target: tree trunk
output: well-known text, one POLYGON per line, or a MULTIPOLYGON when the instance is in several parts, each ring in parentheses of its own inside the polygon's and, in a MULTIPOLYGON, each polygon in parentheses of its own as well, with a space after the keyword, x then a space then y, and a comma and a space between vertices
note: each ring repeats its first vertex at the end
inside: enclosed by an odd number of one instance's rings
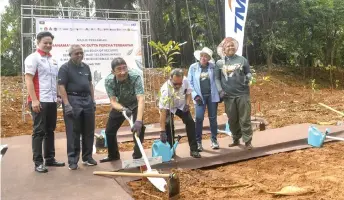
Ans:
POLYGON ((224 30, 225 24, 225 16, 224 9, 225 7, 221 0, 216 0, 216 4, 219 18, 219 24, 220 30, 219 34, 220 38, 224 38, 225 36, 225 28, 224 30))
POLYGON ((162 12, 164 8, 163 3, 163 1, 159 0, 140 0, 139 3, 141 10, 145 11, 149 11, 150 21, 150 26, 151 40, 154 41, 162 41, 164 40, 160 34, 158 33, 162 33, 164 32, 163 19, 163 14, 162 12))

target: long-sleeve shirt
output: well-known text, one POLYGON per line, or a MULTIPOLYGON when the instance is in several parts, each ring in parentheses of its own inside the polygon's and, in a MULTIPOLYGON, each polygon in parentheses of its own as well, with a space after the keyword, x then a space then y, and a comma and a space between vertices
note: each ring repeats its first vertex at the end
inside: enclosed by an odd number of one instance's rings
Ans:
POLYGON ((216 61, 215 74, 216 85, 219 92, 223 91, 227 94, 229 98, 233 98, 245 95, 249 95, 250 92, 248 83, 249 83, 248 77, 246 75, 250 73, 250 67, 246 58, 238 55, 235 55, 230 57, 226 57, 223 59, 216 61))

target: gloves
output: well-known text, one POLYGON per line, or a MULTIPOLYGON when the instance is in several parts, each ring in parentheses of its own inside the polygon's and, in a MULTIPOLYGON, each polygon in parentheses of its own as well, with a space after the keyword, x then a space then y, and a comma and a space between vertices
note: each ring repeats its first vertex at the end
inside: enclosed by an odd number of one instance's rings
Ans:
POLYGON ((200 96, 198 95, 193 99, 195 100, 197 105, 199 106, 203 104, 203 102, 200 96))
POLYGON ((167 141, 167 133, 166 135, 165 131, 161 131, 160 134, 160 140, 164 143, 168 142, 167 141))
POLYGON ((183 109, 183 112, 188 112, 190 110, 189 105, 186 104, 183 109))
POLYGON ((123 107, 123 111, 125 112, 128 117, 131 117, 132 113, 133 112, 129 109, 125 107, 123 107))
POLYGON ((135 121, 135 122, 131 130, 133 133, 137 133, 138 138, 140 136, 143 124, 143 122, 141 121, 135 121))
POLYGON ((69 104, 67 104, 64 106, 65 110, 64 108, 66 116, 73 116, 73 109, 71 105, 69 104))
POLYGON ((252 78, 252 74, 251 73, 247 73, 249 74, 246 74, 245 79, 245 84, 249 84, 249 83, 252 78))

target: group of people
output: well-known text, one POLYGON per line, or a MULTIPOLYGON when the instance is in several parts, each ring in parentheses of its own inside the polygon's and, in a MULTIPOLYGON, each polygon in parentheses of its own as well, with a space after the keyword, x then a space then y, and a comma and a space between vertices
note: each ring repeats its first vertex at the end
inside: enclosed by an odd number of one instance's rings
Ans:
MULTIPOLYGON (((55 160, 54 134, 57 116, 57 108, 62 104, 64 121, 66 130, 68 165, 70 170, 77 170, 80 154, 80 136, 82 136, 82 163, 89 166, 97 165, 97 161, 93 159, 92 154, 94 139, 96 106, 90 67, 83 62, 84 52, 82 46, 75 44, 70 46, 69 51, 70 59, 59 68, 50 53, 54 37, 50 32, 40 32, 37 36, 37 51, 29 55, 25 60, 25 79, 28 92, 28 104, 31 111, 33 122, 32 147, 35 171, 42 173, 48 172, 47 166, 53 166, 60 167, 66 164, 55 160)), ((184 122, 190 148, 190 156, 200 159, 203 150, 202 141, 202 133, 205 110, 208 109, 211 133, 211 149, 219 149, 217 138, 217 104, 223 100, 230 125, 230 129, 233 135, 233 142, 230 147, 239 145, 241 137, 247 149, 251 149, 252 131, 250 120, 251 107, 250 103, 249 82, 252 76, 247 60, 243 57, 235 54, 239 44, 234 38, 226 38, 223 47, 224 57, 214 63, 212 56, 213 52, 207 47, 193 53, 198 61, 189 67, 187 78, 181 68, 172 69, 168 80, 161 86, 159 101, 160 125, 161 132, 160 137, 163 142, 168 142, 172 148, 174 139, 174 115, 178 116, 184 122), (195 122, 190 111, 191 103, 195 104, 195 122)), ((143 142, 145 129, 143 118, 145 107, 143 81, 140 75, 129 69, 124 59, 117 57, 111 61, 111 73, 105 78, 105 88, 110 101, 111 108, 105 130, 108 151, 108 155, 99 161, 102 163, 119 160, 120 156, 117 140, 117 132, 125 120, 123 113, 133 117, 134 124, 131 130, 143 142)), ((135 144, 132 158, 137 159, 142 157, 133 133, 133 140, 135 144)))

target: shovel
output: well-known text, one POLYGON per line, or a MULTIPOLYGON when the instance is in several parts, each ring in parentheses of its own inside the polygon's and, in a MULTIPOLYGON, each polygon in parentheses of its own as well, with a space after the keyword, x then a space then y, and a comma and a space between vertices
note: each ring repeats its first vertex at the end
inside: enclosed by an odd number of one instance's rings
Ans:
MULTIPOLYGON (((153 174, 158 174, 160 173, 156 170, 151 169, 151 167, 140 140, 137 135, 137 133, 134 133, 134 136, 138 145, 143 158, 146 166, 147 167, 147 171, 144 173, 153 174)), ((154 186, 162 192, 165 192, 166 190, 165 186, 167 185, 165 179, 157 177, 153 177, 149 176, 148 179, 154 186)), ((133 116, 130 118, 127 116, 125 111, 123 111, 124 118, 125 117, 128 121, 129 122, 131 129, 133 126, 133 116)))
POLYGON ((168 178, 168 187, 169 199, 175 199, 179 198, 180 190, 180 183, 178 175, 175 173, 168 174, 150 173, 151 172, 143 173, 138 173, 118 172, 114 172, 98 171, 94 171, 93 174, 96 175, 104 175, 119 176, 138 177, 148 177, 148 179, 151 178, 155 177, 156 178, 168 178))

